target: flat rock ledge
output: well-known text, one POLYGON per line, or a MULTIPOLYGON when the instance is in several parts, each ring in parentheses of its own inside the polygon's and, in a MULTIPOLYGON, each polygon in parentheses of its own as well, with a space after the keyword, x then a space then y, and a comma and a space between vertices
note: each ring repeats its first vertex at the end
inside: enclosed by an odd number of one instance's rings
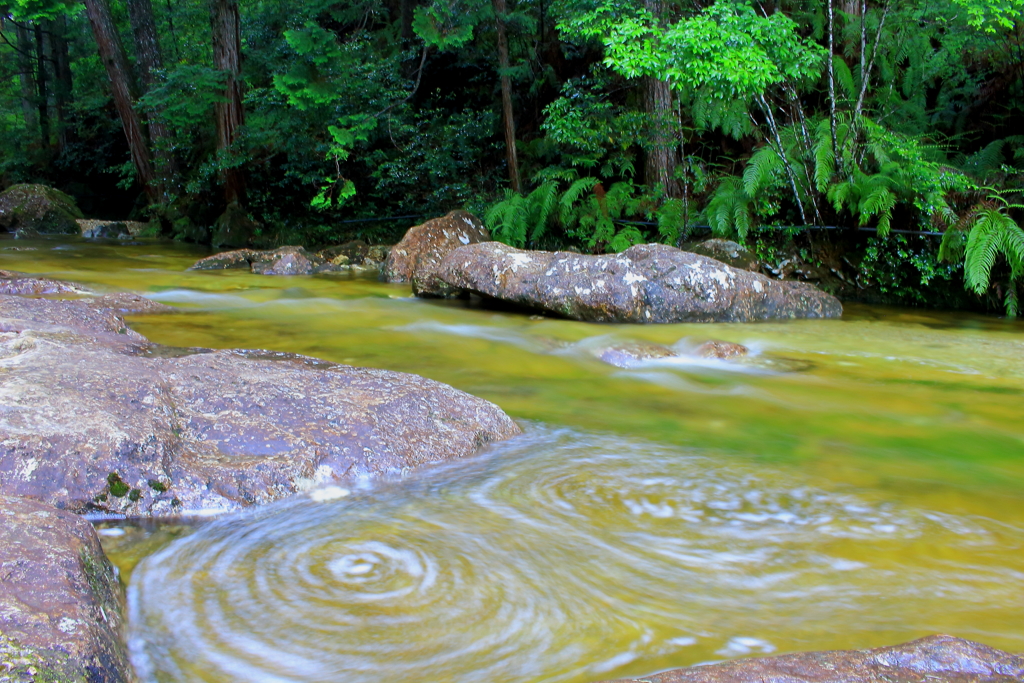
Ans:
POLYGON ((294 354, 246 350, 176 349, 153 344, 127 326, 121 314, 163 310, 142 297, 123 295, 82 300, 56 300, 0 295, 0 495, 24 496, 73 512, 105 512, 137 517, 230 511, 275 500, 320 484, 345 484, 470 455, 486 444, 519 434, 519 427, 495 405, 437 382, 410 374, 346 366, 294 354))
POLYGON ((1024 658, 971 641, 944 635, 934 635, 900 645, 867 650, 811 652, 764 658, 754 658, 675 670, 636 679, 621 679, 610 683, 1019 683, 1024 680, 1024 658))
POLYGON ((133 680, 123 640, 124 598, 119 580, 104 554, 92 525, 76 515, 27 499, 0 495, 0 683, 58 682, 63 683, 127 683, 133 680))
POLYGON ((523 251, 495 241, 464 246, 452 251, 441 264, 440 277, 451 286, 525 307, 546 310, 572 319, 596 322, 629 323, 737 322, 799 318, 832 318, 842 316, 842 306, 837 299, 806 283, 777 281, 757 273, 731 267, 708 257, 657 244, 636 245, 619 254, 593 256, 566 252, 523 251))

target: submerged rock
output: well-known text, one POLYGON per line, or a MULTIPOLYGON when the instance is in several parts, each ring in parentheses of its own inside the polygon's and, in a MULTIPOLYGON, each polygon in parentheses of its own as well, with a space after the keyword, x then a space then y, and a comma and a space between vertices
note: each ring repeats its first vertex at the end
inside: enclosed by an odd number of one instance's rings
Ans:
POLYGON ((378 246, 368 247, 362 242, 363 250, 356 246, 351 249, 351 256, 346 252, 347 244, 327 249, 317 253, 310 252, 300 246, 287 246, 265 251, 249 249, 243 249, 219 253, 199 260, 189 270, 199 270, 248 269, 254 274, 269 275, 309 275, 323 273, 348 272, 355 266, 368 269, 379 268, 388 248, 378 246))
POLYGON ((100 683, 119 683, 133 680, 123 641, 124 599, 119 580, 105 556, 92 525, 76 515, 27 499, 0 495, 0 681, 58 681, 100 683))
POLYGON ((77 221, 80 228, 82 237, 89 239, 128 239, 137 236, 147 227, 146 223, 134 221, 111 221, 82 219, 77 221))
POLYGON ((318 254, 327 261, 336 266, 347 266, 368 269, 381 269, 388 256, 391 247, 384 245, 369 245, 361 240, 355 240, 321 250, 318 254))
POLYGON ((749 349, 741 344, 716 340, 710 340, 702 344, 695 349, 694 354, 703 358, 724 360, 736 357, 744 356, 749 353, 749 349))
POLYGON ((491 241, 490 234, 479 219, 465 211, 457 210, 409 229, 401 241, 393 247, 385 264, 383 274, 386 281, 394 283, 411 282, 415 296, 434 297, 452 297, 460 293, 441 278, 440 271, 442 260, 454 250, 465 245, 491 241))
POLYGON ((736 242, 719 238, 712 238, 692 245, 684 250, 712 258, 735 268, 755 272, 760 271, 760 263, 755 254, 736 242))
POLYGON ((754 683, 767 682, 790 683, 1010 683, 1024 681, 1024 657, 1007 653, 975 642, 946 635, 934 635, 900 645, 867 650, 811 652, 764 658, 754 658, 675 670, 636 679, 623 679, 615 683, 754 683))
POLYGON ((44 185, 34 184, 21 184, 12 186, 0 194, 0 227, 8 231, 16 231, 19 238, 43 234, 80 234, 80 229, 77 220, 84 216, 71 197, 60 191, 44 185))
POLYGON ((630 368, 649 360, 679 356, 673 349, 662 345, 649 342, 627 342, 600 349, 596 356, 604 362, 622 368, 630 368))
POLYGON ((805 283, 777 281, 756 273, 736 269, 710 258, 658 244, 636 245, 619 254, 593 256, 562 252, 522 251, 500 243, 490 242, 461 247, 450 253, 441 264, 441 276, 448 285, 523 306, 551 311, 570 318, 585 321, 630 323, 743 322, 781 318, 840 317, 843 308, 837 299, 805 283))
POLYGON ((275 500, 316 484, 352 481, 470 455, 487 442, 509 438, 520 430, 497 406, 443 384, 410 374, 344 366, 292 354, 235 350, 158 354, 145 338, 128 328, 118 312, 146 306, 125 297, 101 297, 88 301, 61 301, 0 296, 0 356, 6 367, 0 378, 0 494, 26 496, 73 511, 102 510, 137 516, 185 513, 201 510, 227 511, 275 500))

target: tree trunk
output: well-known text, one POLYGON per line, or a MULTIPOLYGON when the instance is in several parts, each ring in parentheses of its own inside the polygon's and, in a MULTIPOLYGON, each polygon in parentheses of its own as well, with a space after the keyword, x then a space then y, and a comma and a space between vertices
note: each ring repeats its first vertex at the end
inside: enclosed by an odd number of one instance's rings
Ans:
MULTIPOLYGON (((137 64, 143 94, 147 93, 156 83, 157 73, 163 68, 162 57, 157 35, 151 0, 126 0, 134 39, 137 64)), ((164 192, 171 192, 177 195, 177 168, 172 150, 172 144, 169 133, 159 117, 160 112, 156 112, 157 116, 147 116, 149 136, 153 147, 154 171, 164 192)))
POLYGON ((39 124, 34 102, 35 96, 35 83, 34 70, 31 57, 32 43, 28 27, 21 23, 13 22, 15 27, 17 43, 17 61, 19 76, 22 109, 27 131, 36 131, 39 124))
MULTIPOLYGON (((241 50, 240 41, 240 18, 237 0, 210 0, 211 22, 213 37, 213 59, 215 68, 225 73, 226 83, 223 101, 215 104, 215 113, 218 151, 223 153, 230 149, 244 120, 240 75, 241 50)), ((240 168, 229 168, 224 172, 225 198, 227 205, 242 203, 244 190, 244 176, 240 168)))
POLYGON ((510 183, 513 191, 518 193, 522 191, 515 140, 515 129, 514 114, 511 93, 511 82, 509 74, 509 54, 505 21, 506 11, 506 0, 493 0, 493 5, 495 17, 503 111, 504 127, 510 183))
POLYGON ((133 163, 139 179, 152 203, 160 203, 161 195, 154 179, 146 137, 139 117, 134 107, 135 99, 127 60, 107 0, 85 0, 86 8, 98 48, 100 58, 107 71, 114 103, 119 115, 129 146, 133 163))
POLYGON ((65 14, 49 22, 50 39, 52 62, 54 66, 54 85, 53 89, 57 119, 57 136, 58 152, 62 154, 66 149, 70 132, 68 117, 68 111, 72 98, 73 87, 72 72, 70 66, 69 48, 67 40, 67 22, 65 14))
POLYGON ((44 39, 41 25, 37 22, 34 27, 36 67, 37 105, 41 138, 43 148, 50 148, 50 122, 48 101, 47 78, 44 39))
MULTIPOLYGON (((666 81, 646 76, 643 80, 644 108, 649 121, 648 136, 649 145, 645 158, 645 183, 653 189, 661 186, 669 197, 680 197, 679 185, 675 178, 675 169, 677 164, 676 147, 673 138, 673 129, 672 120, 674 112, 670 84, 666 81)), ((660 24, 664 14, 664 5, 662 0, 645 0, 645 6, 660 24)))

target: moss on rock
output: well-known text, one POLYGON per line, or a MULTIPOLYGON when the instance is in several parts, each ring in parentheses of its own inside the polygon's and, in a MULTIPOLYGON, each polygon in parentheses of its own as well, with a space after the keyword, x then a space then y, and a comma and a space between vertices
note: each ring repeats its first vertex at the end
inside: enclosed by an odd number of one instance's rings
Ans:
POLYGON ((84 217, 73 198, 58 190, 44 185, 34 184, 21 184, 12 186, 0 194, 0 227, 8 231, 16 231, 19 237, 23 237, 44 234, 80 234, 80 228, 76 220, 84 217))

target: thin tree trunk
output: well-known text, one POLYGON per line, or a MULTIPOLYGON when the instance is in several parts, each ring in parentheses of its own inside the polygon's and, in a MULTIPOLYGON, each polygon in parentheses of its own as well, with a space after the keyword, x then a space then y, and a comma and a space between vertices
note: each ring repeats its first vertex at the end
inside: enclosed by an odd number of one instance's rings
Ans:
POLYGON ((22 110, 27 130, 34 131, 38 129, 39 123, 35 105, 35 81, 34 70, 31 57, 32 43, 28 27, 24 24, 13 21, 15 27, 17 46, 17 62, 18 68, 22 110))
POLYGON ((62 154, 66 150, 70 133, 68 118, 68 109, 72 100, 73 86, 73 78, 70 66, 69 48, 67 40, 67 22, 65 14, 49 22, 51 52, 54 69, 54 89, 55 109, 57 117, 57 136, 58 152, 62 154))
MULTIPOLYGON (((135 44, 137 67, 144 95, 156 84, 158 72, 164 67, 152 7, 151 0, 126 0, 135 44)), ((154 171, 164 194, 168 191, 177 193, 177 168, 171 147, 170 135, 166 127, 160 119, 160 112, 155 112, 156 116, 147 116, 149 135, 153 148, 154 171)))
POLYGON ((100 58, 107 71, 114 103, 122 123, 138 178, 151 202, 160 203, 160 193, 155 184, 147 141, 140 119, 134 107, 135 98, 128 64, 107 0, 85 0, 86 8, 98 48, 100 58))
MULTIPOLYGON (((210 0, 211 20, 213 39, 213 59, 215 68, 225 73, 226 80, 224 100, 215 104, 215 112, 218 152, 225 153, 230 149, 244 120, 240 73, 241 54, 240 35, 240 18, 237 0, 210 0)), ((244 176, 240 168, 233 167, 224 171, 225 201, 229 206, 234 203, 242 204, 244 190, 244 176)))
POLYGON ((777 124, 769 104, 763 95, 759 95, 758 100, 766 117, 776 145, 776 150, 783 162, 801 217, 803 224, 807 226, 807 218, 803 202, 799 192, 796 176, 785 150, 777 124))
POLYGON ((48 100, 47 77, 44 40, 41 24, 36 23, 34 28, 36 67, 37 106, 41 139, 44 148, 50 148, 50 122, 48 100))
POLYGON ((510 183, 513 191, 518 193, 522 191, 518 163, 515 136, 514 114, 511 93, 511 81, 509 73, 510 63, 505 20, 506 12, 506 0, 493 0, 496 28, 503 111, 504 127, 510 183))
MULTIPOLYGON (((650 188, 662 187, 669 197, 679 197, 679 188, 674 176, 677 161, 672 136, 673 127, 670 121, 673 113, 671 87, 667 81, 645 76, 643 80, 643 90, 644 108, 650 123, 648 136, 650 145, 645 154, 645 182, 650 188)), ((664 11, 664 3, 660 0, 645 0, 646 9, 660 22, 664 11)))
POLYGON ((829 59, 828 68, 828 80, 830 115, 830 128, 834 168, 841 169, 841 157, 838 145, 837 130, 837 106, 835 86, 835 78, 834 61, 835 57, 834 46, 834 0, 827 0, 828 30, 828 54, 829 59))

